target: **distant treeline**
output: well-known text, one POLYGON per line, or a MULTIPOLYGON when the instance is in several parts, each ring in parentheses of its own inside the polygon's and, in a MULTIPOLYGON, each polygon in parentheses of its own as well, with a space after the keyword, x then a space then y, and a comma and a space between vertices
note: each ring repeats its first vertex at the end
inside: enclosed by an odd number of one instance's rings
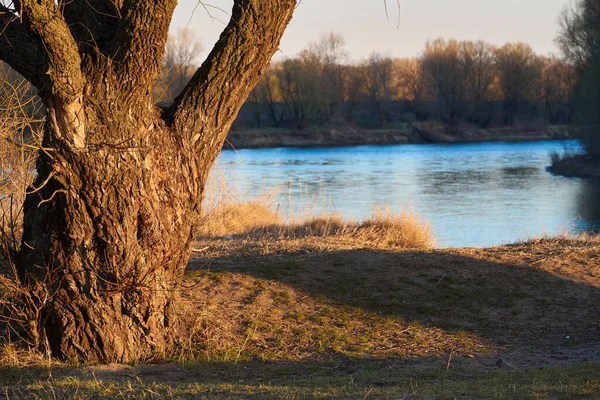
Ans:
POLYGON ((464 41, 437 39, 427 43, 422 53, 416 58, 396 59, 377 53, 359 62, 351 62, 344 48, 345 41, 340 34, 329 33, 296 56, 272 63, 248 99, 235 125, 239 128, 285 127, 298 129, 344 122, 375 128, 399 121, 422 120, 440 121, 452 127, 462 122, 468 122, 483 127, 491 125, 537 122, 555 124, 568 124, 573 116, 572 95, 577 76, 573 65, 561 58, 537 55, 527 43, 511 43, 498 47, 482 41, 464 41))

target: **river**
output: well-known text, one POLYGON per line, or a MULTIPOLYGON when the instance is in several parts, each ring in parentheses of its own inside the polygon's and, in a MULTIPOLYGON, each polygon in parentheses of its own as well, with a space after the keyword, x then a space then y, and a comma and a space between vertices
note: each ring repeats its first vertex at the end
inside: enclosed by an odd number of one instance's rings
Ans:
POLYGON ((546 142, 404 145, 390 146, 367 146, 332 148, 287 148, 223 151, 212 174, 219 174, 245 196, 258 196, 268 191, 277 192, 273 200, 285 212, 303 213, 307 210, 336 212, 350 219, 361 219, 371 214, 375 207, 388 207, 395 212, 408 208, 430 223, 439 247, 488 246, 513 242, 524 238, 569 231, 573 233, 600 228, 600 183, 550 175, 544 168, 550 164, 550 152, 580 148, 576 141, 550 141, 546 142))

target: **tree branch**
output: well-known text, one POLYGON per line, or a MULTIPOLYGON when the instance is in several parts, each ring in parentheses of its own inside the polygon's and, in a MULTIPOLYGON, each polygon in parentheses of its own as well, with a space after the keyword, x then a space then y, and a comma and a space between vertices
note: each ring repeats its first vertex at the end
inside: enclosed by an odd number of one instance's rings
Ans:
POLYGON ((31 33, 15 14, 5 6, 0 3, 0 59, 9 65, 35 86, 39 88, 43 87, 43 72, 48 69, 48 61, 41 44, 31 33))
POLYGON ((235 0, 231 20, 205 62, 197 71, 182 93, 175 100, 172 106, 164 112, 163 117, 167 124, 173 127, 182 137, 184 145, 196 153, 199 158, 217 156, 227 133, 241 106, 264 72, 277 48, 285 28, 291 19, 296 4, 296 0, 235 0), (229 94, 224 97, 223 91, 229 94))
POLYGON ((19 13, 28 31, 41 42, 47 59, 48 68, 40 77, 44 83, 39 89, 48 109, 48 116, 47 121, 53 134, 58 139, 63 140, 75 148, 85 148, 86 135, 85 116, 83 112, 83 91, 85 83, 81 67, 81 59, 77 44, 57 4, 52 0, 19 0, 16 4, 19 9, 19 13))
POLYGON ((39 37, 47 55, 49 67, 46 73, 51 82, 51 87, 45 87, 61 104, 69 104, 80 98, 83 91, 84 81, 81 69, 81 60, 77 45, 58 7, 53 0, 20 0, 20 14, 31 32, 39 37))
POLYGON ((115 37, 123 39, 117 43, 115 58, 117 65, 117 70, 120 74, 133 82, 130 86, 146 92, 150 95, 152 88, 160 73, 164 49, 172 16, 177 0, 124 0, 121 10, 121 23, 115 37))

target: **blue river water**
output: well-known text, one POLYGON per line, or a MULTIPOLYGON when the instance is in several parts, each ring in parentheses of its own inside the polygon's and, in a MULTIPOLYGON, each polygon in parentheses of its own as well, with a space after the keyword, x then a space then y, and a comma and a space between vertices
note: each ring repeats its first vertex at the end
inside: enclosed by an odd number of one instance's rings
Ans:
POLYGON ((245 196, 254 197, 269 192, 276 192, 272 201, 283 210, 294 213, 313 212, 335 212, 349 219, 361 219, 370 215, 374 208, 388 207, 392 212, 399 212, 407 207, 431 224, 439 247, 488 246, 497 245, 546 234, 555 234, 569 231, 573 233, 600 228, 600 182, 554 176, 546 172, 551 152, 580 148, 577 141, 548 141, 519 143, 438 144, 298 149, 294 148, 226 150, 221 153, 212 174, 219 174, 245 196))

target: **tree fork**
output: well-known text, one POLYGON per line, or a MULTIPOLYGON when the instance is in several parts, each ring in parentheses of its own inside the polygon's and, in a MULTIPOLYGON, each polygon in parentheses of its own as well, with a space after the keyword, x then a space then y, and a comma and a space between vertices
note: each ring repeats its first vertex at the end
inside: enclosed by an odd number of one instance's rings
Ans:
POLYGON ((23 244, 16 260, 18 272, 41 311, 32 325, 39 326, 38 337, 46 337, 53 356, 96 362, 129 362, 165 354, 177 329, 177 314, 173 312, 193 239, 201 221, 201 205, 208 172, 241 105, 266 68, 294 11, 296 0, 235 0, 230 21, 211 53, 173 105, 163 113, 152 103, 151 90, 159 71, 175 0, 134 0, 111 3, 116 7, 104 16, 85 16, 85 10, 97 1, 73 0, 64 5, 48 0, 14 2, 18 11, 0 5, 0 57, 38 87, 48 111, 43 146, 37 162, 38 176, 24 206, 23 244), (118 34, 99 33, 108 18, 118 34), (86 22, 91 25, 86 32, 75 25, 86 22), (28 51, 16 51, 17 44, 28 51), (88 35, 98 35, 98 43, 88 35))

